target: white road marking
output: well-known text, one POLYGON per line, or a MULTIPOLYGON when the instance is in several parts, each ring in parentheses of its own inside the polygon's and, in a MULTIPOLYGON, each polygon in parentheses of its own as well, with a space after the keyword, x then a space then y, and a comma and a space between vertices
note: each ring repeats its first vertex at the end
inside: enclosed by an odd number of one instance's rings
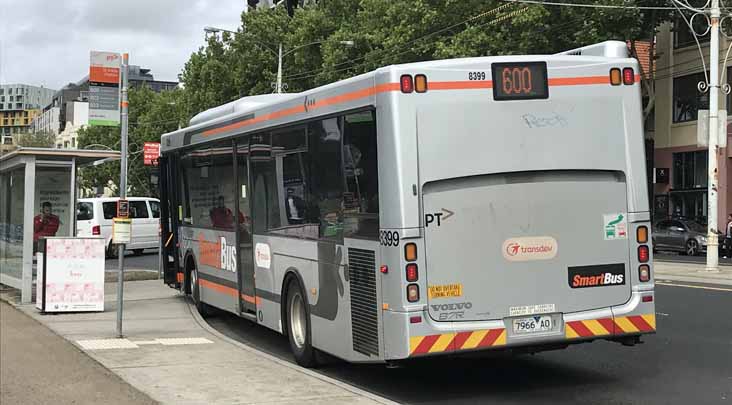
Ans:
POLYGON ((719 291, 732 292, 732 288, 725 288, 713 287, 701 286, 684 284, 680 284, 664 282, 656 282, 656 284, 668 286, 680 287, 691 288, 702 289, 719 291))

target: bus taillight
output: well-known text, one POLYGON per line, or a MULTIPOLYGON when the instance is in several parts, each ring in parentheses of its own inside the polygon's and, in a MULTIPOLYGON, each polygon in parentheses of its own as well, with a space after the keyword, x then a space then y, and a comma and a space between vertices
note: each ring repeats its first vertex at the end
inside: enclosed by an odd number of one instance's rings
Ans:
POLYGON ((642 282, 648 282, 650 279, 650 266, 646 264, 644 264, 639 266, 639 280, 642 282))
POLYGON ((406 278, 408 282, 416 282, 418 279, 418 268, 416 263, 411 263, 406 265, 406 278))
POLYGON ((623 81, 625 85, 633 85, 635 80, 635 77, 634 72, 632 68, 624 68, 623 71, 623 81))
POLYGON ((621 85, 622 83, 622 76, 621 72, 619 68, 612 68, 610 71, 610 83, 615 86, 617 85, 621 85))
POLYGON ((414 78, 415 91, 418 93, 423 93, 427 91, 427 79, 425 75, 423 74, 417 74, 414 78))
POLYGON ((649 249, 647 245, 642 245, 638 247, 638 258, 639 262, 644 263, 648 262, 650 258, 650 256, 649 249))
POLYGON ((412 76, 410 75, 402 75, 400 79, 401 87, 401 91, 404 93, 412 93, 414 89, 412 76))
POLYGON ((419 286, 416 284, 409 284, 407 287, 407 300, 410 302, 415 302, 419 301, 420 296, 419 295, 419 286))
POLYGON ((404 248, 405 252, 405 260, 412 262, 417 260, 417 248, 415 243, 407 243, 404 248))
POLYGON ((648 228, 645 226, 639 226, 636 231, 637 241, 639 243, 647 243, 648 239, 648 228))

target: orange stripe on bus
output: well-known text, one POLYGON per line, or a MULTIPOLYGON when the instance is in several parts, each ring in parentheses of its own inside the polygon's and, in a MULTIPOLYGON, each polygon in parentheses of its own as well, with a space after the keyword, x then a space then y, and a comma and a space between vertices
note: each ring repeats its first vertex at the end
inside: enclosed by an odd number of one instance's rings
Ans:
POLYGON ((203 279, 199 279, 200 286, 220 293, 236 297, 240 296, 239 295, 238 291, 234 288, 229 287, 225 286, 203 279))
POLYGON ((314 104, 307 107, 307 110, 304 105, 300 105, 266 114, 253 118, 203 132, 203 136, 206 137, 260 122, 280 118, 314 109, 350 101, 384 92, 395 91, 400 90, 399 83, 386 83, 335 96, 329 97, 321 100, 317 100, 314 104))
POLYGON ((259 297, 253 297, 242 293, 241 296, 242 299, 246 302, 257 305, 258 307, 261 303, 261 298, 259 297))
POLYGON ((609 84, 610 82, 609 75, 603 76, 574 77, 558 78, 549 78, 547 83, 551 86, 583 85, 602 84, 609 84))
POLYGON ((486 80, 480 81, 450 81, 432 82, 428 82, 428 90, 449 90, 472 89, 487 89, 492 88, 492 81, 486 80))
MULTIPOLYGON (((309 106, 299 105, 259 116, 202 132, 202 137, 208 137, 265 121, 289 116, 328 106, 351 101, 387 92, 400 91, 400 83, 386 83, 318 100, 309 106)), ((492 81, 488 80, 480 81, 444 81, 428 82, 428 90, 455 90, 478 89, 489 89, 493 87, 492 81)), ((592 76, 584 77, 550 78, 547 83, 551 86, 583 85, 602 84, 609 84, 609 76, 592 76)))

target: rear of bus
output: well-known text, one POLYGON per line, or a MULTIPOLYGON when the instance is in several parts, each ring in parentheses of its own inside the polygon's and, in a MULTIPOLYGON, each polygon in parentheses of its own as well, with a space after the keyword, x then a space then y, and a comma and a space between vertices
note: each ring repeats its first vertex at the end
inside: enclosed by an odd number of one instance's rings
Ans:
MULTIPOLYGON (((655 332, 654 293, 651 266, 650 229, 638 63, 626 57, 558 55, 475 58, 395 67, 402 91, 393 104, 402 116, 413 114, 415 151, 402 144, 402 179, 405 202, 415 193, 416 205, 404 204, 405 216, 419 217, 419 234, 402 229, 398 266, 401 280, 382 278, 385 299, 395 299, 391 283, 399 283, 404 312, 384 311, 386 358, 401 358, 490 349, 517 348, 534 352, 602 338, 634 345, 642 334, 655 332), (397 339, 401 328, 406 328, 407 341, 392 345, 389 339, 397 339), (411 166, 416 170, 415 190, 410 189, 411 166)), ((396 137, 406 144, 405 135, 410 119, 397 123, 396 137)), ((394 259, 394 253, 383 248, 381 257, 394 259)))

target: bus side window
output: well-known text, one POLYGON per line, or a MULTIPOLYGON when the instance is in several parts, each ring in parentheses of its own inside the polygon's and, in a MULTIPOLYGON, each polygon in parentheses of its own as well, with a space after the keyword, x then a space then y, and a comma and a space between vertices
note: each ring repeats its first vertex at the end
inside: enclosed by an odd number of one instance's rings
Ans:
POLYGON ((308 127, 308 143, 310 166, 310 179, 309 184, 310 196, 308 206, 308 222, 318 223, 318 238, 343 243, 343 208, 342 204, 343 194, 342 151, 342 133, 338 118, 331 118, 311 123, 308 127))
POLYGON ((375 114, 372 110, 345 116, 344 125, 343 162, 346 189, 343 197, 344 236, 377 239, 379 230, 378 172, 377 159, 377 146, 375 114))

